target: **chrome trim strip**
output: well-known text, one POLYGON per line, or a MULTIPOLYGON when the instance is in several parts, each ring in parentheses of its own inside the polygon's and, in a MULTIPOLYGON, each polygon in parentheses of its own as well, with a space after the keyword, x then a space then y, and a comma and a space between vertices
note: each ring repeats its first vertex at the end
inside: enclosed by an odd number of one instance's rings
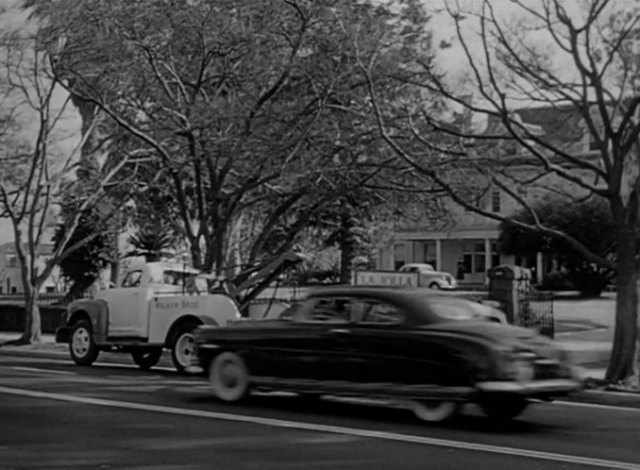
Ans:
POLYGON ((302 390, 311 389, 329 394, 334 393, 338 394, 345 393, 371 395, 369 394, 402 397, 454 399, 470 398, 474 392, 473 387, 457 386, 442 386, 431 384, 406 384, 386 382, 364 382, 329 380, 303 379, 260 376, 252 376, 251 380, 254 385, 283 390, 302 390))
POLYGON ((487 392, 507 392, 525 394, 533 394, 549 392, 566 392, 578 390, 583 387, 579 381, 568 379, 552 379, 524 383, 508 381, 497 381, 481 382, 475 385, 480 391, 487 392))

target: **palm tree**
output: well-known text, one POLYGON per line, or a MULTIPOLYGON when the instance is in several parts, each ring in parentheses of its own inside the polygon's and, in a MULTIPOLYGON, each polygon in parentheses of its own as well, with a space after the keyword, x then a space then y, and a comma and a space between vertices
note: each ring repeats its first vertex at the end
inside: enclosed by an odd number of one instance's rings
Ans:
POLYGON ((128 241, 134 249, 126 254, 129 256, 144 256, 147 262, 152 262, 160 260, 164 256, 171 256, 172 252, 168 250, 174 247, 174 236, 170 233, 154 230, 150 227, 143 229, 139 229, 128 237, 128 241))

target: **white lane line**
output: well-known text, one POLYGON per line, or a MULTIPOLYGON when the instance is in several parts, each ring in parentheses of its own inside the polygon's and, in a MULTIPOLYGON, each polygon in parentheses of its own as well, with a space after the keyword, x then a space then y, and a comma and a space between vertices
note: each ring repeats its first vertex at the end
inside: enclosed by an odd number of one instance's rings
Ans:
MULTIPOLYGON (((615 405, 611 405, 592 403, 575 402, 563 401, 554 401, 552 405, 559 405, 573 407, 589 408, 596 409, 600 409, 610 411, 619 411, 640 413, 640 408, 628 407, 621 406, 615 405)), ((637 393, 635 397, 638 397, 637 393)))
POLYGON ((86 397, 13 388, 0 386, 0 393, 25 397, 55 400, 74 403, 168 414, 261 425, 273 427, 319 432, 408 443, 420 444, 439 447, 482 452, 581 465, 618 470, 640 470, 640 464, 541 451, 436 438, 337 426, 292 421, 278 419, 190 409, 86 397))
MULTIPOLYGON (((99 363, 94 363, 92 367, 115 368, 119 368, 133 370, 139 370, 138 366, 125 364, 115 363, 107 363, 101 362, 99 363)), ((153 371, 157 371, 170 372, 176 373, 175 369, 167 367, 156 367, 158 366, 152 368, 153 371)))
POLYGON ((50 369, 42 369, 33 367, 19 366, 10 366, 11 369, 23 371, 43 373, 51 374, 64 375, 76 375, 75 372, 66 371, 62 371, 50 369))

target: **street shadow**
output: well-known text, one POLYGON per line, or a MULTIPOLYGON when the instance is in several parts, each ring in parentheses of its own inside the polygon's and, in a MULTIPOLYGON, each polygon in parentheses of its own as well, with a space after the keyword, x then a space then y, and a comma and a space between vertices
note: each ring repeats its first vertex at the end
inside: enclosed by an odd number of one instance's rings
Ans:
MULTIPOLYGON (((307 398, 291 396, 252 395, 239 404, 224 404, 224 412, 243 414, 251 414, 258 413, 263 417, 283 419, 282 412, 287 413, 287 419, 294 420, 312 419, 323 422, 331 418, 331 424, 336 425, 335 420, 346 422, 357 420, 369 425, 392 424, 400 424, 416 428, 417 432, 425 427, 447 430, 496 434, 525 435, 551 432, 562 428, 561 424, 555 425, 535 421, 535 410, 526 411, 522 417, 508 422, 500 422, 494 421, 472 409, 474 405, 465 405, 461 413, 445 423, 426 423, 419 420, 407 409, 389 406, 354 403, 322 398, 307 398)), ((217 408, 223 404, 211 396, 183 396, 182 400, 195 405, 213 405, 217 408)))

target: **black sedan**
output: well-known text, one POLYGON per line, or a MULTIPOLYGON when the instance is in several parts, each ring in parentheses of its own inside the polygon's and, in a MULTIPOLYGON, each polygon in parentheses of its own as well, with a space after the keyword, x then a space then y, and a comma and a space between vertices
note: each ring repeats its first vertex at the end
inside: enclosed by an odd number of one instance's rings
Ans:
POLYGON ((433 422, 449 419, 464 402, 475 402, 491 417, 502 420, 517 417, 532 400, 551 400, 579 389, 581 384, 563 352, 554 346, 550 340, 530 330, 496 322, 489 307, 460 298, 403 289, 362 287, 337 287, 323 289, 311 294, 293 310, 291 318, 279 320, 246 320, 227 327, 203 326, 196 331, 201 365, 207 372, 214 395, 222 401, 232 402, 244 398, 250 390, 288 391, 310 396, 324 395, 389 399, 410 407, 419 418, 433 422))

